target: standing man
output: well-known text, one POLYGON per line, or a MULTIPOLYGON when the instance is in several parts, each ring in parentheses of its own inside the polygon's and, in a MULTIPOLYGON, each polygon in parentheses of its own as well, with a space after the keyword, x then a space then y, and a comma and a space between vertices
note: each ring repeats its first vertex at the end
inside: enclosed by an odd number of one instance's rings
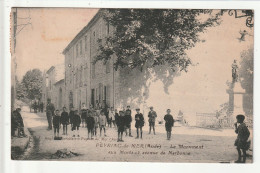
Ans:
POLYGON ((127 129, 129 129, 129 137, 133 137, 131 134, 131 125, 132 119, 130 106, 127 106, 127 108, 125 112, 125 116, 126 126, 125 132, 126 130, 126 137, 127 135, 127 129))
POLYGON ((49 97, 47 100, 46 110, 46 114, 48 122, 48 130, 52 130, 52 119, 54 114, 55 108, 53 104, 52 105, 51 100, 49 97))
POLYGON ((157 115, 158 114, 154 111, 152 106, 151 105, 150 110, 148 114, 148 116, 149 120, 148 118, 149 126, 149 134, 151 134, 151 130, 152 128, 155 136, 155 122, 157 115))

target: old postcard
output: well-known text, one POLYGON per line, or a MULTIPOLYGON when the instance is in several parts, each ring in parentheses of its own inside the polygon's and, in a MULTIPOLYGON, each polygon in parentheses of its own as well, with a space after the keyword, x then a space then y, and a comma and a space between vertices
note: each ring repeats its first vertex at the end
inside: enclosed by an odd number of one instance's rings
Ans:
POLYGON ((253 107, 254 43, 254 10, 250 9, 200 9, 133 9, 53 8, 12 8, 10 15, 12 71, 11 120, 11 159, 16 160, 79 161, 151 162, 234 163, 253 163, 253 107))

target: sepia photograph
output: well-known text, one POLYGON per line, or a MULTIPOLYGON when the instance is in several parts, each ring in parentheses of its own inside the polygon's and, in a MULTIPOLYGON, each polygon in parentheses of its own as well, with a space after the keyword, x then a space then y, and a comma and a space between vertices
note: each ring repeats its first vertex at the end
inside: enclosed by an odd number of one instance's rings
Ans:
POLYGON ((170 8, 166 9, 146 8, 108 8, 12 7, 10 15, 11 91, 10 128, 11 140, 11 159, 22 161, 61 161, 138 162, 205 163, 251 164, 254 158, 253 143, 253 130, 254 114, 253 110, 254 48, 254 9, 206 9, 170 8))

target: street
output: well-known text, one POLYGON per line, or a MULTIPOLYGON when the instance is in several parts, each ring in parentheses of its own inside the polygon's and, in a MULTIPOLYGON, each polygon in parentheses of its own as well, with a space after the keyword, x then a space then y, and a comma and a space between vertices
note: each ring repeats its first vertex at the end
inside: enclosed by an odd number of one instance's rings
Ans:
MULTIPOLYGON (((48 160, 52 159, 52 155, 59 150, 66 149, 80 155, 69 158, 57 158, 52 160, 65 160, 76 161, 80 160, 85 161, 123 161, 140 162, 148 160, 155 162, 207 162, 230 163, 237 159, 237 153, 234 144, 236 137, 233 129, 215 130, 181 126, 176 123, 175 127, 173 129, 172 139, 170 141, 166 140, 166 135, 164 125, 156 125, 156 135, 148 134, 148 127, 147 122, 143 129, 143 139, 135 139, 136 133, 134 126, 134 122, 132 122, 132 135, 135 137, 123 137, 124 142, 117 142, 117 132, 115 128, 107 128, 107 137, 99 137, 99 133, 93 140, 87 140, 87 128, 80 127, 80 137, 72 137, 72 133, 69 125, 67 136, 62 135, 62 127, 60 130, 60 135, 64 138, 61 140, 54 140, 53 130, 47 131, 47 122, 45 113, 30 113, 28 106, 23 106, 22 113, 25 125, 31 133, 33 138, 33 147, 22 157, 26 160, 48 160)), ((248 157, 247 162, 252 162, 252 158, 248 157)))

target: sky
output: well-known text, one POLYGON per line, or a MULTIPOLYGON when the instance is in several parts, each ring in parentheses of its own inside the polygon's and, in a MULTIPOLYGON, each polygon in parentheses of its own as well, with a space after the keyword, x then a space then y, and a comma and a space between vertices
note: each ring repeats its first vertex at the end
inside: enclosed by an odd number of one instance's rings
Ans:
MULTIPOLYGON (((196 112, 205 113, 211 113, 219 109, 220 105, 228 101, 228 95, 226 92, 227 87, 226 82, 231 80, 231 65, 234 59, 240 60, 240 53, 253 45, 253 28, 248 28, 245 24, 246 18, 241 18, 237 19, 233 16, 228 16, 226 13, 222 18, 222 23, 218 26, 210 28, 201 35, 201 39, 206 41, 198 43, 193 49, 187 51, 188 55, 196 65, 189 68, 187 73, 183 72, 181 76, 174 78, 174 83, 170 86, 168 95, 164 93, 162 82, 153 83, 150 88, 151 92, 146 105, 152 105, 163 115, 167 108, 171 108, 175 116, 180 109, 188 116, 193 116, 196 112), (239 32, 245 30, 250 34, 246 36, 245 41, 238 41, 241 36, 239 32)), ((20 81, 23 75, 30 69, 37 68, 41 70, 46 70, 56 64, 60 64, 64 62, 63 50, 76 35, 91 19, 99 9, 62 8, 27 8, 18 8, 18 25, 29 20, 19 18, 24 18, 30 16, 32 25, 28 25, 18 34, 17 39, 16 55, 17 59, 17 76, 20 81)))

